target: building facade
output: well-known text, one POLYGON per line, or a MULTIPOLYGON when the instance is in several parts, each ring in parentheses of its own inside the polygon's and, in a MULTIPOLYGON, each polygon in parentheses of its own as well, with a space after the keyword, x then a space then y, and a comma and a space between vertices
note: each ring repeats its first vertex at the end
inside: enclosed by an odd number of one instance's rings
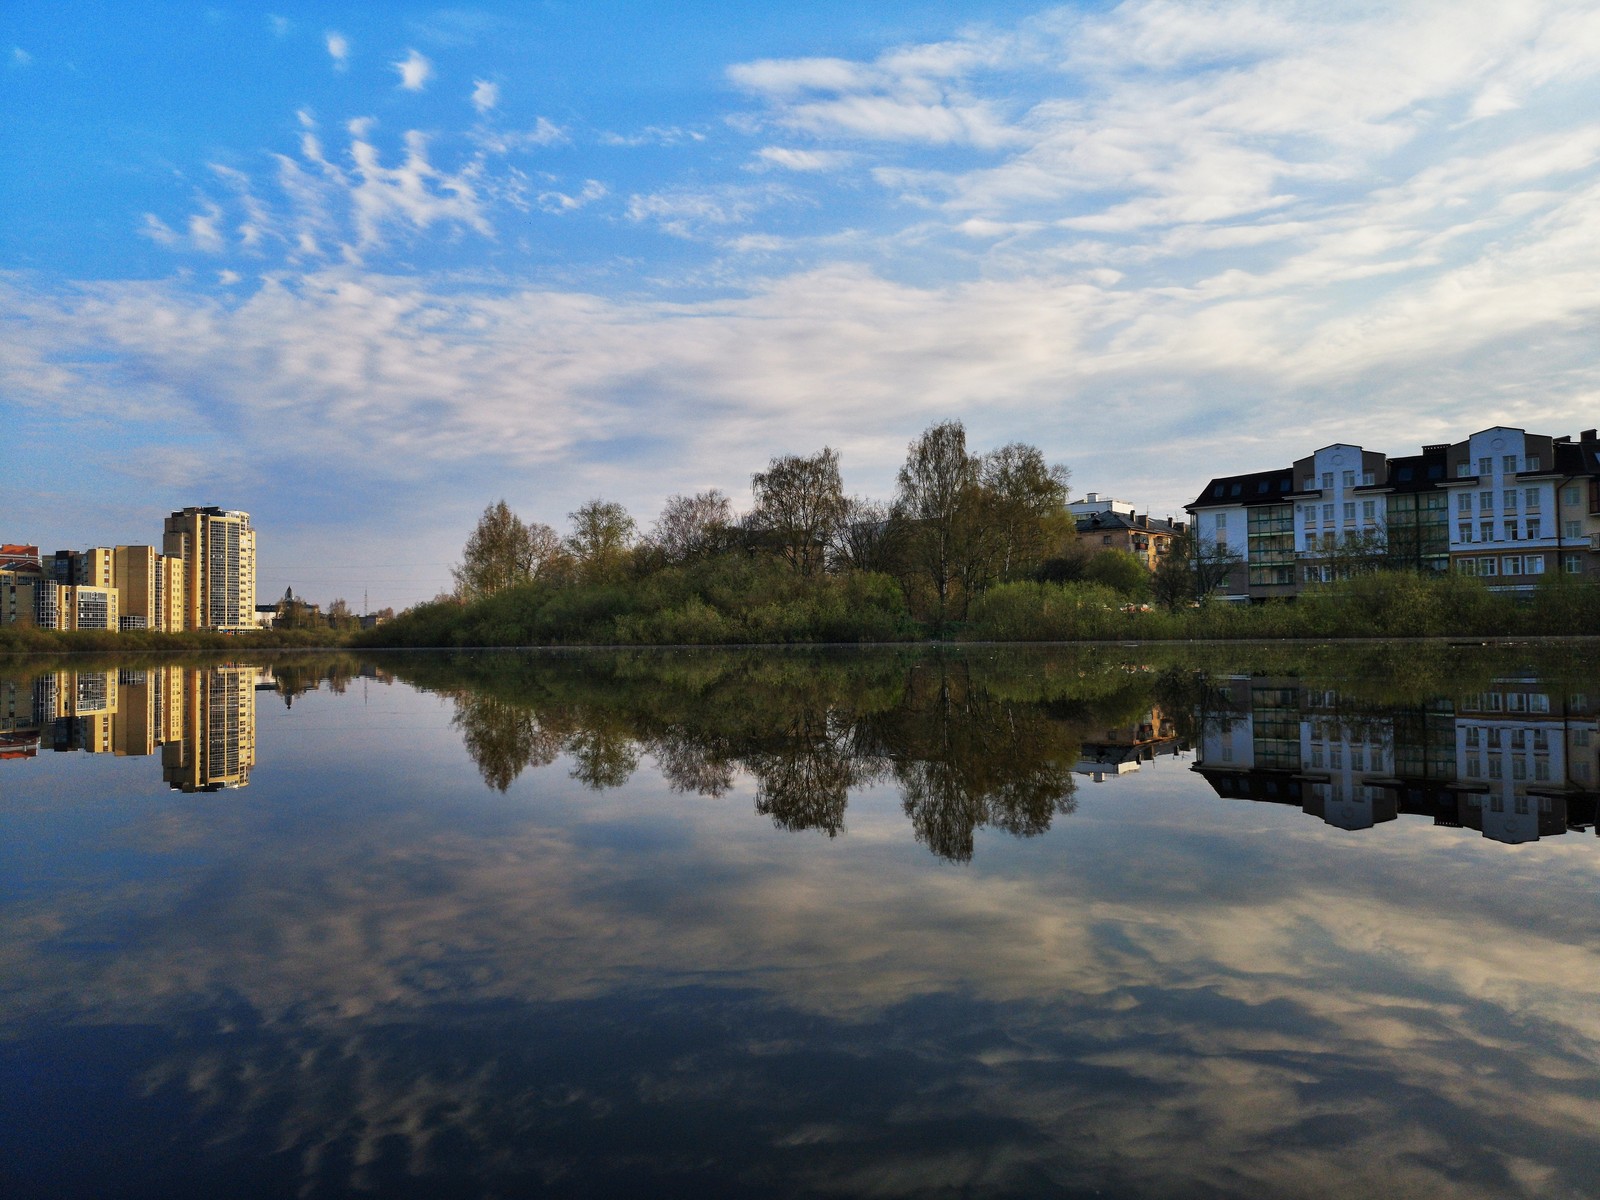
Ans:
POLYGON ((1186 531, 1186 523, 1139 514, 1131 503, 1090 492, 1085 499, 1071 502, 1068 507, 1075 517, 1081 547, 1089 553, 1118 549, 1134 555, 1151 571, 1171 551, 1174 541, 1186 531))
POLYGON ((1421 454, 1394 458, 1354 444, 1333 444, 1296 461, 1289 469, 1212 479, 1189 509, 1201 552, 1234 561, 1217 593, 1230 600, 1250 601, 1297 594, 1304 586, 1331 581, 1377 565, 1436 572, 1451 570, 1484 578, 1496 589, 1526 590, 1555 571, 1600 582, 1600 440, 1588 429, 1578 439, 1529 434, 1520 428, 1493 427, 1457 443, 1425 446, 1421 454))
POLYGON ((163 553, 182 562, 183 629, 213 629, 232 633, 255 629, 256 541, 248 513, 211 507, 190 507, 170 515, 164 524, 163 553))

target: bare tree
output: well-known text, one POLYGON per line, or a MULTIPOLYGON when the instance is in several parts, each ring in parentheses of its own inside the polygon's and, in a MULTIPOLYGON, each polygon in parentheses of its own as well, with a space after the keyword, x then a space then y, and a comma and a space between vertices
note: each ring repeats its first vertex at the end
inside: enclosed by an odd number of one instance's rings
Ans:
POLYGON ((907 459, 898 474, 897 512, 908 522, 908 558, 914 569, 928 577, 937 598, 939 621, 946 617, 953 584, 958 580, 962 546, 978 476, 978 463, 967 454, 964 427, 959 421, 935 424, 909 445, 907 459))
POLYGON ((892 573, 899 566, 904 527, 889 505, 859 497, 852 497, 847 502, 843 518, 836 527, 831 547, 832 563, 838 570, 892 573))
POLYGON ((1046 558, 1061 551, 1063 543, 1075 537, 1076 529, 1067 510, 1069 472, 1065 466, 1047 464, 1040 449, 1024 443, 1010 443, 981 457, 978 476, 986 496, 984 522, 994 555, 993 570, 1001 578, 1014 578, 1032 571, 1046 558))
POLYGON ((576 560, 580 572, 590 580, 606 578, 620 570, 633 544, 636 527, 634 520, 620 503, 596 499, 587 502, 568 515, 573 524, 573 531, 564 545, 576 560))
POLYGON ((837 452, 828 447, 809 457, 789 455, 771 459, 768 470, 752 476, 755 505, 748 522, 750 529, 775 549, 799 574, 819 574, 826 565, 827 549, 848 509, 843 493, 837 452))
POLYGON ((732 524, 731 505, 728 497, 719 490, 713 489, 692 496, 676 495, 669 497, 651 532, 650 541, 666 563, 678 564, 711 554, 723 548, 732 524))
POLYGON ((558 539, 548 525, 525 525, 510 509, 505 500, 501 500, 486 509, 464 547, 462 563, 451 568, 458 599, 469 600, 491 595, 505 588, 530 581, 560 550, 558 539))

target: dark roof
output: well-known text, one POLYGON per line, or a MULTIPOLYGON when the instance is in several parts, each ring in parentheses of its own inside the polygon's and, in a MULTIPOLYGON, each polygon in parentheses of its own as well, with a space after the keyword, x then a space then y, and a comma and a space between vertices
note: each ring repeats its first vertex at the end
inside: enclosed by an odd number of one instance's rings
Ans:
POLYGON ((1081 533, 1112 529, 1126 529, 1136 532, 1176 535, 1183 531, 1168 520, 1151 517, 1142 517, 1138 523, 1131 514, 1108 510, 1101 512, 1093 513, 1077 518, 1077 529, 1081 533))
POLYGON ((1425 448, 1423 454, 1397 457, 1387 460, 1387 473, 1385 485, 1389 490, 1404 492, 1432 490, 1446 482, 1447 446, 1425 448))
POLYGON ((1237 504, 1279 503, 1286 500, 1293 490, 1293 467, 1212 479, 1194 502, 1186 506, 1187 510, 1237 504))

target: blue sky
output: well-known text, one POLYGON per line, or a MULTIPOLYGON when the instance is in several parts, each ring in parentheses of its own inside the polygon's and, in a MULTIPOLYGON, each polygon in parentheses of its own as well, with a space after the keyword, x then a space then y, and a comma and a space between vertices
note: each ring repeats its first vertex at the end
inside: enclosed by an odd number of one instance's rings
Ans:
POLYGON ((556 525, 594 495, 623 501, 646 528, 668 494, 717 486, 745 504, 750 478, 774 454, 838 447, 850 490, 886 498, 907 442, 934 420, 962 418, 977 450, 1021 438, 1072 469, 1074 490, 1111 492, 1160 513, 1177 512, 1211 474, 1280 464, 1337 439, 1399 454, 1500 422, 1563 434, 1600 423, 1600 4, 1203 3, 634 4, 143 6, 12 1, 0 13, 0 312, 0 418, 9 450, 0 538, 60 547, 153 540, 165 511, 193 502, 248 509, 261 529, 261 589, 401 605, 440 591, 478 512, 503 495, 523 517, 556 525))

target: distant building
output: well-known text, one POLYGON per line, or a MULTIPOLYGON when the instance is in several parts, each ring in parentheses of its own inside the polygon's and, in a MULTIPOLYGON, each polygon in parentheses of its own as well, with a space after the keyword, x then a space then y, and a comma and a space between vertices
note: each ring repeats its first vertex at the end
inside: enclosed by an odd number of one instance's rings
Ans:
POLYGON ((1306 585, 1329 581, 1373 563, 1429 571, 1454 570, 1488 579, 1496 590, 1527 590, 1551 572, 1600 580, 1600 440, 1592 429, 1577 439, 1528 434, 1520 428, 1494 427, 1454 444, 1429 445, 1418 455, 1392 458, 1354 444, 1335 443, 1294 462, 1290 467, 1213 479, 1188 507, 1199 546, 1232 550, 1238 560, 1217 592, 1236 602, 1295 595, 1306 585))
POLYGON ((1131 503, 1089 492, 1084 499, 1071 502, 1068 507, 1075 517, 1081 548, 1089 554, 1115 548, 1133 554, 1152 570, 1170 550, 1174 539, 1182 535, 1187 527, 1185 523, 1137 513, 1131 503))
POLYGON ((255 629, 256 538, 247 513, 211 507, 190 507, 171 514, 164 524, 163 553, 183 562, 183 629, 210 629, 233 632, 255 629))

